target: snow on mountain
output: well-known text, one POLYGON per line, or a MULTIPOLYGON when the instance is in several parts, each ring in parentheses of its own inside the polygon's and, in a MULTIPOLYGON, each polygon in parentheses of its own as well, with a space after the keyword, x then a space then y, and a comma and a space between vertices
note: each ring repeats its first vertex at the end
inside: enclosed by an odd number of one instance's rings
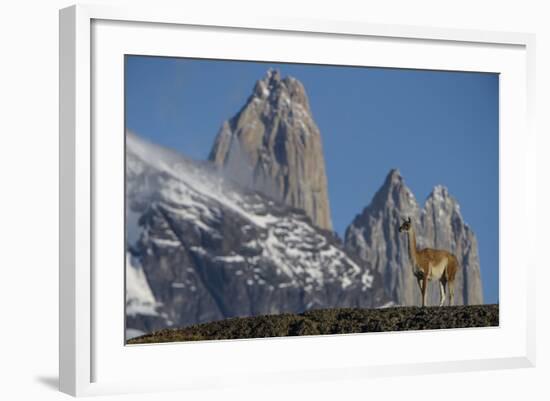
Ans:
POLYGON ((157 314, 156 309, 157 303, 149 286, 146 278, 138 260, 127 251, 126 258, 126 314, 132 316, 139 315, 137 314, 156 316, 157 314))
POLYGON ((257 192, 243 189, 207 163, 193 162, 174 152, 149 143, 129 132, 127 136, 127 209, 129 249, 140 269, 129 270, 127 308, 131 312, 144 303, 131 302, 130 294, 155 306, 154 312, 164 320, 145 324, 140 320, 134 320, 134 329, 158 328, 170 325, 185 325, 237 316, 301 311, 318 307, 353 306, 372 306, 385 302, 376 276, 366 264, 344 250, 339 240, 329 232, 317 228, 303 210, 293 208, 257 192), (146 291, 144 276, 151 291, 146 291))

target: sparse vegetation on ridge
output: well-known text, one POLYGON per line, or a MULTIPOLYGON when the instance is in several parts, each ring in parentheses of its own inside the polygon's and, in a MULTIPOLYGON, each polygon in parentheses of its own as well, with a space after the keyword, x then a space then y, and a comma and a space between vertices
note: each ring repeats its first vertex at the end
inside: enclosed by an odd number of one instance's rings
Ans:
POLYGON ((165 329, 129 340, 127 344, 136 344, 191 341, 257 338, 333 334, 342 334, 432 329, 444 329, 499 326, 499 305, 470 305, 472 306, 432 307, 395 307, 380 309, 343 308, 314 310, 299 314, 285 314, 235 318, 195 325, 178 329, 165 329))

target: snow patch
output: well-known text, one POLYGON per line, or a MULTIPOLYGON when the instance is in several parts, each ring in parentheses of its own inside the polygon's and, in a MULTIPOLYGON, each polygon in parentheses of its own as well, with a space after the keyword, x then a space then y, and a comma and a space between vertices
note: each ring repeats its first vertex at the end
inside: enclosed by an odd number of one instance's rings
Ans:
POLYGON ((243 256, 234 254, 236 255, 220 256, 218 256, 214 258, 215 260, 227 263, 241 263, 245 261, 245 259, 243 256))
POLYGON ((144 315, 157 316, 156 308, 158 304, 150 288, 143 270, 138 260, 129 253, 127 251, 126 256, 126 311, 127 315, 134 316, 139 314, 144 315))
POLYGON ((125 337, 126 341, 130 340, 130 339, 142 336, 142 335, 146 334, 146 333, 140 330, 131 328, 127 328, 125 332, 125 337))

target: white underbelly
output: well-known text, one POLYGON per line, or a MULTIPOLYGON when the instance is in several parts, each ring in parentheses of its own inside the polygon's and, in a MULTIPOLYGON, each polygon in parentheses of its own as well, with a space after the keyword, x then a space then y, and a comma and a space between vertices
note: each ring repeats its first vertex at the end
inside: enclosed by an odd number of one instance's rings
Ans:
POLYGON ((431 265, 430 272, 428 279, 430 280, 434 279, 435 280, 440 280, 443 275, 445 271, 445 269, 447 265, 447 259, 443 259, 442 261, 437 264, 433 265, 431 265))

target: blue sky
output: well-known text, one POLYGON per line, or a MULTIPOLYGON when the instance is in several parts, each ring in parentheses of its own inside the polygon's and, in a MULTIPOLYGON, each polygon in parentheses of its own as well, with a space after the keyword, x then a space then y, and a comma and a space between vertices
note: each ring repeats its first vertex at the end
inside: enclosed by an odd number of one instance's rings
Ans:
POLYGON ((498 75, 494 74, 266 63, 128 56, 126 60, 126 124, 128 128, 156 143, 173 148, 194 159, 206 159, 222 122, 233 116, 242 106, 251 92, 255 81, 263 77, 269 68, 278 68, 283 76, 290 75, 300 80, 306 88, 314 118, 321 131, 327 171, 332 218, 335 230, 343 237, 345 229, 370 201, 391 168, 398 168, 421 205, 436 184, 444 184, 460 204, 463 217, 477 235, 485 300, 488 304, 498 302, 498 217, 499 213, 498 160, 498 75))

